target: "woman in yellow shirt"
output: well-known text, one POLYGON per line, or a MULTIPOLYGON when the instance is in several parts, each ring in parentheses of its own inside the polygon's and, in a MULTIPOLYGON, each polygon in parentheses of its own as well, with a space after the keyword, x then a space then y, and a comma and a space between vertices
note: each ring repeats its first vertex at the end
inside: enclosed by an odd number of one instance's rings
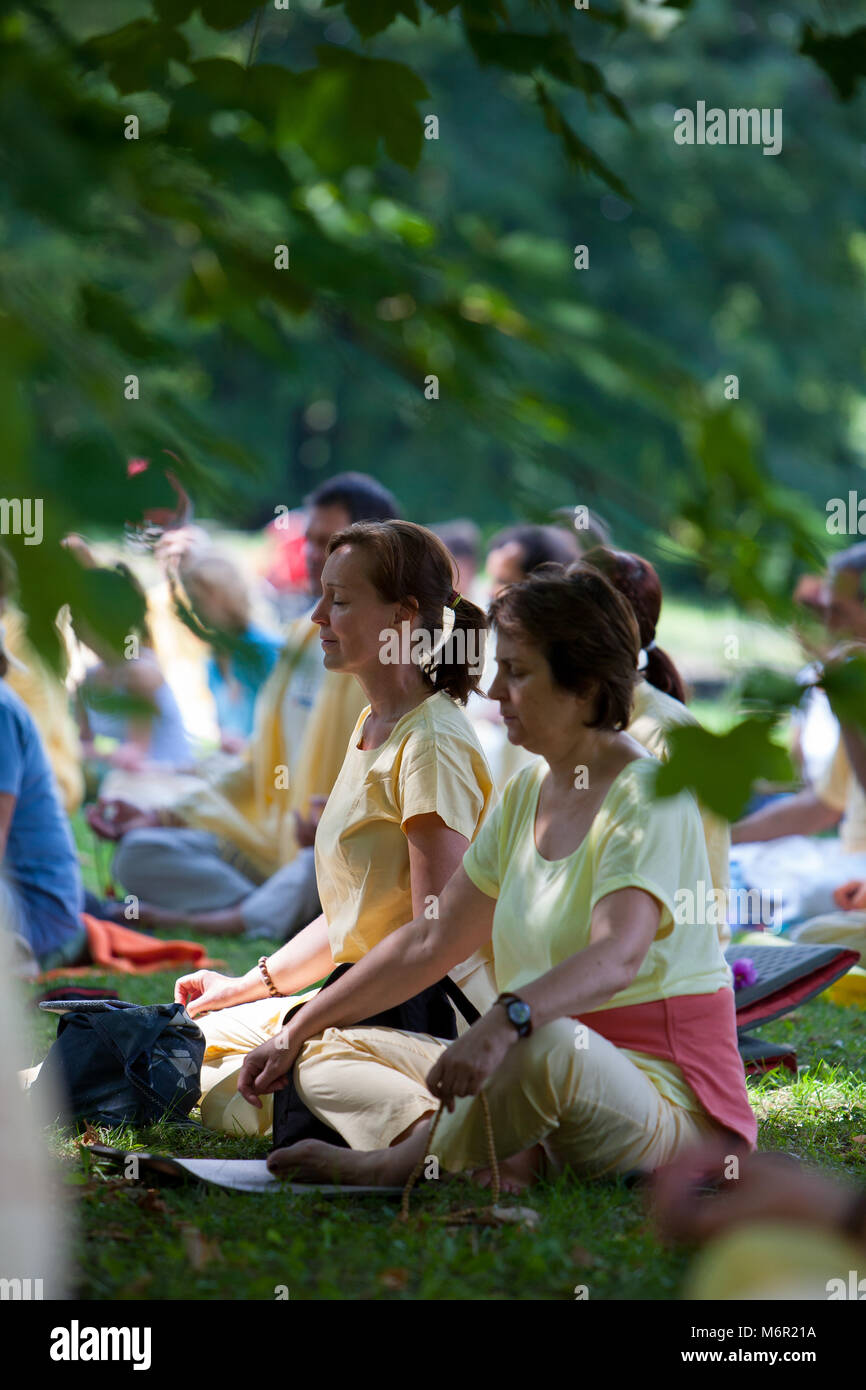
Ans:
MULTIPOLYGON (((311 616, 320 629, 324 667, 356 677, 370 702, 357 721, 342 767, 319 822, 315 845, 317 881, 323 913, 274 954, 238 979, 203 970, 177 980, 175 995, 201 1023, 207 1042, 202 1078, 204 1124, 228 1132, 267 1133, 271 1123, 271 1104, 251 1107, 235 1088, 246 1053, 278 1034, 286 1011, 310 994, 299 995, 342 964, 352 964, 414 914, 435 918, 439 895, 475 835, 490 804, 493 784, 480 745, 461 706, 477 686, 483 662, 484 615, 452 589, 451 558, 433 533, 407 522, 357 523, 332 537, 322 577, 323 597, 311 616)), ((479 1011, 489 1006, 495 996, 485 942, 463 960, 456 956, 449 973, 479 1011)))
POLYGON ((250 1100, 279 1085, 296 1060, 295 1086, 311 1111, 340 1134, 352 1151, 309 1140, 272 1153, 272 1170, 318 1181, 327 1175, 352 1183, 399 1183, 430 1148, 430 1118, 441 1102, 446 1109, 431 1148, 449 1171, 479 1169, 487 1159, 478 1091, 486 1091, 498 1156, 511 1161, 511 1179, 528 1180, 543 1150, 549 1160, 587 1174, 656 1168, 708 1133, 721 1136, 734 1147, 754 1144, 756 1130, 737 1047, 733 993, 714 927, 699 913, 678 912, 682 893, 696 896, 711 877, 697 804, 688 792, 663 802, 652 795, 656 762, 624 730, 628 723, 640 641, 630 606, 595 568, 581 564, 562 574, 535 574, 494 600, 490 615, 497 631, 497 676, 492 689, 513 740, 543 757, 511 780, 441 897, 438 921, 417 917, 372 950, 348 975, 301 1008, 273 1044, 250 1057, 239 1085, 250 1100), (460 957, 486 943, 491 934, 499 1001, 454 1044, 392 1030, 349 1026, 378 1006, 424 987, 460 957))

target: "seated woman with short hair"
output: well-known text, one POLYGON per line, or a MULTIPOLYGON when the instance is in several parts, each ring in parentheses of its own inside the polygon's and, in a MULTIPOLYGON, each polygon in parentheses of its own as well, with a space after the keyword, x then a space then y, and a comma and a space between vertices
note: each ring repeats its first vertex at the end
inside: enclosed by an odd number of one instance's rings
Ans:
POLYGON ((347 975, 302 1008, 269 1047, 250 1056, 239 1084, 249 1100, 281 1086, 296 1060, 295 1086, 312 1113, 336 1131, 350 1150, 309 1139, 272 1153, 271 1169, 303 1179, 386 1184, 404 1181, 419 1157, 433 1151, 447 1171, 478 1170, 488 1161, 479 1091, 488 1101, 496 1150, 510 1183, 528 1182, 543 1158, 588 1176, 659 1167, 702 1137, 716 1133, 733 1147, 754 1145, 756 1130, 737 1046, 733 992, 714 926, 678 924, 674 910, 678 890, 698 892, 710 876, 700 815, 690 792, 662 801, 652 795, 656 762, 626 732, 641 640, 629 604, 596 569, 580 564, 565 572, 536 574, 502 592, 489 611, 497 633, 497 675, 490 694, 499 701, 511 740, 543 756, 512 779, 441 896, 438 921, 420 915, 376 946, 347 975), (490 938, 491 933, 499 1002, 454 1043, 375 1027, 351 1027, 377 1007, 420 990, 490 938), (441 1102, 446 1108, 431 1145, 430 1123, 441 1102))

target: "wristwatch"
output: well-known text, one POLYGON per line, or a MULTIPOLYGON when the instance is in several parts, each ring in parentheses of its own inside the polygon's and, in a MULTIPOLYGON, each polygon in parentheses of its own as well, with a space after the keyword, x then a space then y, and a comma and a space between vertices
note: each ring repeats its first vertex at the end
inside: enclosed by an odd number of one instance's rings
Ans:
POLYGON ((508 1018, 521 1038, 529 1036, 532 1032, 531 1009, 527 1002, 514 993, 502 993, 495 1002, 504 1006, 508 1018))

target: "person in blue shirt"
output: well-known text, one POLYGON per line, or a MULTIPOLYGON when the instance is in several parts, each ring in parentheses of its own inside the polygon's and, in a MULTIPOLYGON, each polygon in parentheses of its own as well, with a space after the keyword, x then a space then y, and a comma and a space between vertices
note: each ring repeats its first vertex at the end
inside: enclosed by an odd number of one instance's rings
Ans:
POLYGON ((274 667, 282 647, 281 639, 266 632, 251 621, 249 594, 243 576, 231 559, 214 549, 193 549, 180 565, 180 576, 192 607, 193 614, 202 626, 200 634, 210 645, 211 653, 207 665, 208 683, 215 703, 222 748, 229 752, 240 751, 253 732, 253 712, 257 694, 274 667))
MULTIPOLYGON (((46 970, 87 960, 86 934, 81 918, 83 890, 74 842, 50 765, 34 720, 23 703, 4 681, 10 663, 0 638, 0 916, 11 930, 30 969, 46 970)), ((13 581, 14 570, 8 557, 0 551, 0 617, 13 581)))

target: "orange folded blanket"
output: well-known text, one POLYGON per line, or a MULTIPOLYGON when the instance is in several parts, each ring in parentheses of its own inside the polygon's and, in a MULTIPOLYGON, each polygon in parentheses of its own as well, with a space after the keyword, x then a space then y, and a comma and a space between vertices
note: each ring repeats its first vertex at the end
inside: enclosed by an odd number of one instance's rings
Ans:
POLYGON ((207 958, 205 947, 198 943, 182 940, 163 940, 133 930, 120 924, 99 919, 84 913, 80 915, 86 928, 91 964, 86 966, 65 967, 44 972, 37 977, 41 981, 62 977, 87 975, 93 973, 127 973, 136 974, 151 973, 168 969, 175 965, 198 969, 215 964, 207 958))

